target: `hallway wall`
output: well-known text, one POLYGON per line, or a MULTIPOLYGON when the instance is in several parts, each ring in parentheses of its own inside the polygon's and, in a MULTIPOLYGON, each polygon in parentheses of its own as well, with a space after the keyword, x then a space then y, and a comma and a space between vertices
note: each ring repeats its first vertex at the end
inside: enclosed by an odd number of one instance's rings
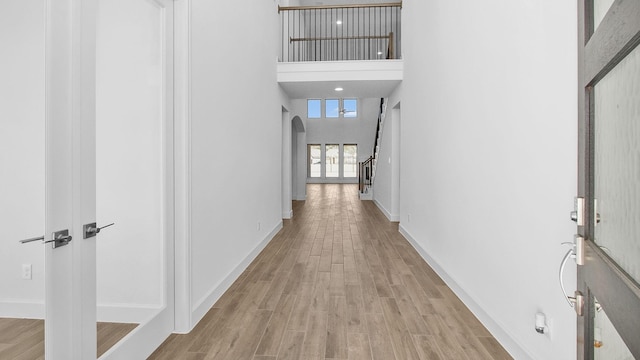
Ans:
POLYGON ((227 2, 215 2, 204 0, 191 0, 191 242, 190 246, 191 274, 191 308, 195 324, 239 274, 246 262, 281 226, 281 122, 282 107, 288 100, 276 82, 276 61, 279 49, 279 20, 276 3, 271 1, 258 2, 246 0, 227 2))
MULTIPOLYGON (((395 94, 391 104, 402 98, 401 190, 401 229, 458 294, 510 352, 517 359, 575 359, 575 314, 563 298, 557 279, 558 266, 566 249, 559 243, 572 240, 575 227, 568 217, 576 191, 577 105, 576 2, 495 0, 490 2, 436 0, 432 1, 406 0, 403 4, 403 41, 405 72, 401 91, 395 94), (534 332, 534 314, 538 311, 546 312, 550 325, 550 336, 534 332)), ((575 266, 571 261, 565 282, 571 291, 575 285, 575 266)))

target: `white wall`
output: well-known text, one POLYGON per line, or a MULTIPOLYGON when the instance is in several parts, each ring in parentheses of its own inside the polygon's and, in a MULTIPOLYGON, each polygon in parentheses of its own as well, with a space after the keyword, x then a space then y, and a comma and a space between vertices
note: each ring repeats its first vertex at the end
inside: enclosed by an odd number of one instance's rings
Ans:
MULTIPOLYGON (((292 101, 292 114, 300 116, 305 123, 306 135, 306 143, 301 147, 299 143, 297 157, 302 160, 304 171, 299 171, 297 175, 306 179, 307 173, 307 149, 306 144, 358 144, 358 161, 366 160, 372 153, 375 138, 375 134, 380 102, 380 98, 364 98, 359 100, 358 118, 331 118, 307 119, 307 99, 297 99, 292 101)), ((308 182, 348 182, 353 183, 357 182, 357 178, 344 179, 340 178, 320 179, 308 179, 308 182)))
POLYGON ((279 20, 276 3, 272 1, 257 2, 247 0, 227 2, 215 2, 204 0, 191 0, 191 215, 191 300, 193 323, 197 322, 247 265, 251 259, 281 225, 281 189, 282 105, 289 109, 286 97, 276 82, 276 64, 279 48, 279 20))
MULTIPOLYGON (((495 0, 490 2, 436 0, 432 1, 408 0, 403 3, 403 35, 405 70, 402 92, 401 161, 401 228, 516 359, 575 359, 575 315, 563 298, 557 280, 558 267, 565 250, 559 242, 571 241, 576 227, 568 218, 576 191, 577 103, 576 98, 576 2, 495 0), (534 313, 544 311, 550 321, 550 337, 534 332, 534 313)), ((575 267, 566 274, 568 289, 574 289, 575 267)))
POLYGON ((44 123, 44 1, 3 0, 0 4, 0 46, 2 50, 0 72, 0 164, 2 168, 0 178, 0 226, 2 230, 2 249, 0 253, 0 317, 29 317, 42 318, 44 314, 44 245, 39 242, 20 244, 18 240, 44 235, 44 148, 45 121, 44 123), (22 264, 32 264, 32 280, 23 280, 21 276, 22 264))

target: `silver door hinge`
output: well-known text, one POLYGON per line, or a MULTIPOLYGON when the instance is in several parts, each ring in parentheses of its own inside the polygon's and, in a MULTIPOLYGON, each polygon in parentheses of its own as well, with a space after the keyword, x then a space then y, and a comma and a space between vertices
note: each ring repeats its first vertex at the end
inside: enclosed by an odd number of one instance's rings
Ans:
POLYGON ((583 237, 579 235, 575 235, 574 249, 575 257, 575 261, 577 265, 584 265, 585 263, 585 241, 583 237))
POLYGON ((585 199, 581 197, 576 197, 574 200, 574 211, 571 212, 571 220, 575 222, 577 226, 584 226, 585 204, 585 199))
POLYGON ((572 303, 577 315, 579 316, 583 316, 584 310, 584 297, 581 292, 576 290, 574 294, 576 295, 574 297, 570 297, 568 298, 571 303, 572 303))

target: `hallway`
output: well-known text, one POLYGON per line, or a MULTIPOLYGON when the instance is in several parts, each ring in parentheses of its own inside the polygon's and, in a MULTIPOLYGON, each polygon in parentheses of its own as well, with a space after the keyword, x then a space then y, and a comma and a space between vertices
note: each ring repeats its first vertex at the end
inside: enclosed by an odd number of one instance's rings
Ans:
POLYGON ((397 223, 390 223, 371 201, 359 201, 356 185, 308 184, 307 202, 294 202, 294 219, 285 221, 284 227, 240 277, 205 316, 191 333, 186 335, 172 334, 149 359, 252 359, 256 360, 301 359, 511 359, 506 352, 397 231, 397 223))

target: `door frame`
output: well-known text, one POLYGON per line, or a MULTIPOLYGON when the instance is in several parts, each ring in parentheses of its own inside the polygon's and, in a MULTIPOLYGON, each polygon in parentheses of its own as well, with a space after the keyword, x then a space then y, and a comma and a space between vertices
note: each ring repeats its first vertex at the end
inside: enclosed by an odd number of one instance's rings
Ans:
POLYGON ((635 357, 640 357, 640 345, 637 341, 637 330, 640 323, 640 290, 637 283, 632 279, 596 244, 591 239, 597 221, 593 202, 594 194, 594 106, 594 87, 598 82, 640 43, 640 2, 616 0, 601 23, 595 31, 593 25, 593 0, 578 0, 578 89, 579 119, 578 196, 586 199, 584 212, 585 226, 578 226, 578 234, 585 239, 584 265, 578 266, 578 290, 585 296, 584 315, 577 318, 577 359, 594 359, 594 341, 593 334, 596 305, 593 297, 596 293, 599 304, 606 310, 607 314, 635 357))

